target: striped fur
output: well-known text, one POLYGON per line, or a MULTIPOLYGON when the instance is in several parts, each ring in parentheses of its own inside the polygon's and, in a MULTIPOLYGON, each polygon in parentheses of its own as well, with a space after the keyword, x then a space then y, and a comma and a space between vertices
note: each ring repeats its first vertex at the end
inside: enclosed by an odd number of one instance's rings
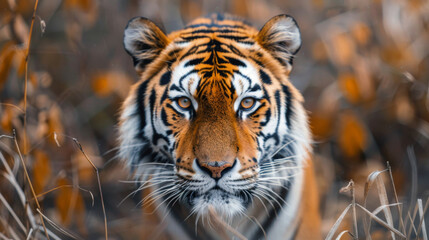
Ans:
POLYGON ((140 184, 139 190, 150 189, 144 200, 144 206, 156 205, 157 213, 168 225, 164 236, 180 239, 220 239, 226 233, 230 239, 232 233, 218 230, 212 212, 249 239, 287 239, 308 237, 319 238, 319 220, 317 194, 311 160, 311 140, 305 111, 302 106, 303 98, 289 81, 288 76, 292 66, 292 60, 301 45, 299 28, 292 17, 285 15, 274 17, 259 31, 245 23, 230 16, 214 15, 206 18, 197 19, 182 30, 166 35, 152 22, 144 18, 133 18, 125 30, 124 47, 131 56, 140 79, 133 87, 123 105, 120 123, 120 153, 140 184))

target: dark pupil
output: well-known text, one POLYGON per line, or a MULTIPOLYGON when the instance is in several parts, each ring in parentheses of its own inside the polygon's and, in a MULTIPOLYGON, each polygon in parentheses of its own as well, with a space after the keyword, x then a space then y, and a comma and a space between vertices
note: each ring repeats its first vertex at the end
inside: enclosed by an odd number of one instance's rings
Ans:
POLYGON ((252 100, 250 99, 246 99, 244 103, 244 104, 247 108, 250 104, 251 106, 252 100))

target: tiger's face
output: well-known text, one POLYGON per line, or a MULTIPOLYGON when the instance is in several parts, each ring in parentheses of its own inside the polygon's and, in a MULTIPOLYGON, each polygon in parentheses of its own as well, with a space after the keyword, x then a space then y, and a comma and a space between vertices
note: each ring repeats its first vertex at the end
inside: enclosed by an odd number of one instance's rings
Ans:
POLYGON ((197 20, 183 29, 167 36, 154 24, 145 18, 135 18, 130 21, 125 31, 124 46, 133 59, 136 70, 140 76, 140 81, 135 84, 123 106, 120 127, 121 155, 142 182, 141 190, 148 186, 153 188, 152 197, 168 207, 178 202, 199 216, 205 216, 211 207, 220 215, 227 218, 245 212, 255 200, 271 204, 281 204, 294 175, 301 165, 303 157, 309 149, 309 136, 305 113, 301 105, 302 97, 289 81, 288 76, 292 66, 292 58, 301 45, 299 29, 294 20, 285 14, 272 19, 259 31, 237 20, 217 16, 197 20))

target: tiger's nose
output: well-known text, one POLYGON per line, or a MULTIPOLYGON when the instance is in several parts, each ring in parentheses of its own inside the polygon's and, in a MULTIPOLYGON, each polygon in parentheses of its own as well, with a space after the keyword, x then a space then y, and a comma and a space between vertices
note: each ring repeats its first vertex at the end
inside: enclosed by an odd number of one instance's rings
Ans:
POLYGON ((209 175, 216 180, 218 180, 228 172, 235 166, 236 162, 236 160, 231 163, 231 161, 208 161, 204 162, 197 160, 196 162, 198 166, 199 167, 209 175))

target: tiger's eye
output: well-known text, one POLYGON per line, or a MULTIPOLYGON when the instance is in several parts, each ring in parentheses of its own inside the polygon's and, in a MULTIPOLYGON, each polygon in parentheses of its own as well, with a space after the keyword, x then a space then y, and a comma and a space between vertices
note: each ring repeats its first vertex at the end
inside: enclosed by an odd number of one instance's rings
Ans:
POLYGON ((246 97, 248 98, 244 98, 241 102, 241 107, 244 109, 250 109, 255 103, 255 99, 250 97, 246 97))
POLYGON ((184 109, 186 109, 190 107, 191 106, 191 102, 189 98, 185 97, 182 97, 178 99, 177 102, 180 107, 184 109))

